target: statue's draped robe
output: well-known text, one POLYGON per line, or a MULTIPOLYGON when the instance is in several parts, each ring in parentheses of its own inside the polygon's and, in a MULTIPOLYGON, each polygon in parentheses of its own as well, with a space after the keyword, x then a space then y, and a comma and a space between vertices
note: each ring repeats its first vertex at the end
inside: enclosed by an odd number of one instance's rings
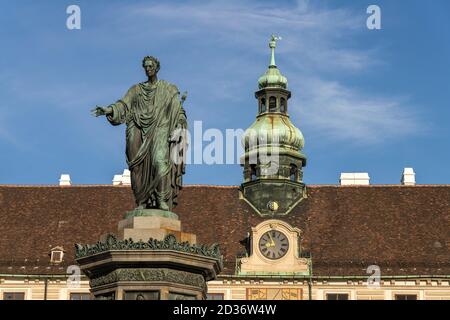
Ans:
POLYGON ((157 207, 162 200, 168 204, 170 210, 177 205, 177 195, 182 186, 182 177, 185 165, 183 151, 186 152, 186 138, 182 131, 178 130, 179 135, 174 140, 173 136, 177 129, 187 129, 186 116, 179 99, 179 93, 176 86, 160 79, 152 86, 149 82, 140 83, 131 87, 122 99, 111 105, 114 112, 106 117, 112 125, 127 124, 126 135, 126 152, 128 165, 131 172, 131 182, 134 195, 138 206, 151 207, 157 207), (179 159, 174 157, 182 155, 179 159))

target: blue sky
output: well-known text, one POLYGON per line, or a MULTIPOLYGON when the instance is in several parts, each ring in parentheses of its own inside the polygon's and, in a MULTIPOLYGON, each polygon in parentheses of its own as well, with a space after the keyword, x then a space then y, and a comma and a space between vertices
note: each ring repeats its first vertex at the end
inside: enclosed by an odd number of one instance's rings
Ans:
MULTIPOLYGON (((414 167, 418 184, 450 184, 449 120, 450 82, 450 22, 448 18, 450 4, 447 0, 347 1, 155 1, 22 1, 0 1, 1 16, 0 21, 0 184, 56 184, 61 173, 69 173, 76 184, 110 184, 114 174, 121 173, 126 165, 124 151, 124 127, 112 127, 103 119, 91 117, 88 111, 97 105, 107 105, 119 99, 132 84, 145 80, 141 62, 144 55, 156 55, 161 61, 160 78, 175 83, 181 90, 190 92, 185 104, 191 128, 194 121, 203 120, 203 129, 248 128, 256 116, 255 92, 258 77, 265 72, 269 60, 268 37, 273 33, 283 36, 277 47, 277 65, 289 82, 291 119, 305 136, 305 150, 310 162, 304 170, 305 182, 311 184, 336 184, 341 172, 369 172, 374 184, 398 184, 403 167, 414 167), (366 8, 371 4, 379 5, 382 12, 382 30, 368 30, 366 8), (66 7, 75 3, 81 7, 81 30, 67 30, 66 7)), ((240 165, 189 165, 185 179, 186 184, 239 185, 243 179, 240 165)))

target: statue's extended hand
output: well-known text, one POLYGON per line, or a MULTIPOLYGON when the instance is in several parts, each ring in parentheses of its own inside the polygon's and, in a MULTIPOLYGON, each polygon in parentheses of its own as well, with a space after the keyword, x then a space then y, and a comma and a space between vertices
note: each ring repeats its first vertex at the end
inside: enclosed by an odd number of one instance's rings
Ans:
POLYGON ((95 107, 97 108, 91 110, 91 115, 95 116, 96 117, 106 115, 107 111, 106 108, 103 108, 99 106, 95 107))

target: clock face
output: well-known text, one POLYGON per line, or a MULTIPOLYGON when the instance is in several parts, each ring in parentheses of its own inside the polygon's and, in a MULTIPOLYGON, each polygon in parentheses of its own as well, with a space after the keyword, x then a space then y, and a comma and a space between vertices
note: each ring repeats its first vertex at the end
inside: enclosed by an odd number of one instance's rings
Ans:
POLYGON ((259 241, 259 249, 262 254, 267 258, 273 260, 282 258, 287 252, 289 248, 289 243, 288 239, 284 234, 279 231, 275 230, 270 230, 262 235, 259 241))

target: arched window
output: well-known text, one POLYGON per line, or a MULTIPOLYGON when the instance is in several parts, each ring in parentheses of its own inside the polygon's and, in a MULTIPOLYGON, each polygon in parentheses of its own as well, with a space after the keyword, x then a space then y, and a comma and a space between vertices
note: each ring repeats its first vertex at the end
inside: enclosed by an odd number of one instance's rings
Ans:
POLYGON ((259 112, 263 113, 266 112, 266 100, 265 98, 261 98, 261 111, 259 112))
POLYGON ((285 113, 286 111, 286 102, 285 98, 281 98, 280 101, 280 112, 285 113))
POLYGON ((293 181, 297 181, 298 179, 298 170, 296 165, 292 164, 290 166, 290 180, 293 181))
POLYGON ((269 98, 269 112, 275 112, 276 110, 276 98, 272 96, 272 97, 269 98))
POLYGON ((250 179, 251 181, 255 181, 256 179, 256 164, 255 166, 254 164, 250 166, 250 179))

